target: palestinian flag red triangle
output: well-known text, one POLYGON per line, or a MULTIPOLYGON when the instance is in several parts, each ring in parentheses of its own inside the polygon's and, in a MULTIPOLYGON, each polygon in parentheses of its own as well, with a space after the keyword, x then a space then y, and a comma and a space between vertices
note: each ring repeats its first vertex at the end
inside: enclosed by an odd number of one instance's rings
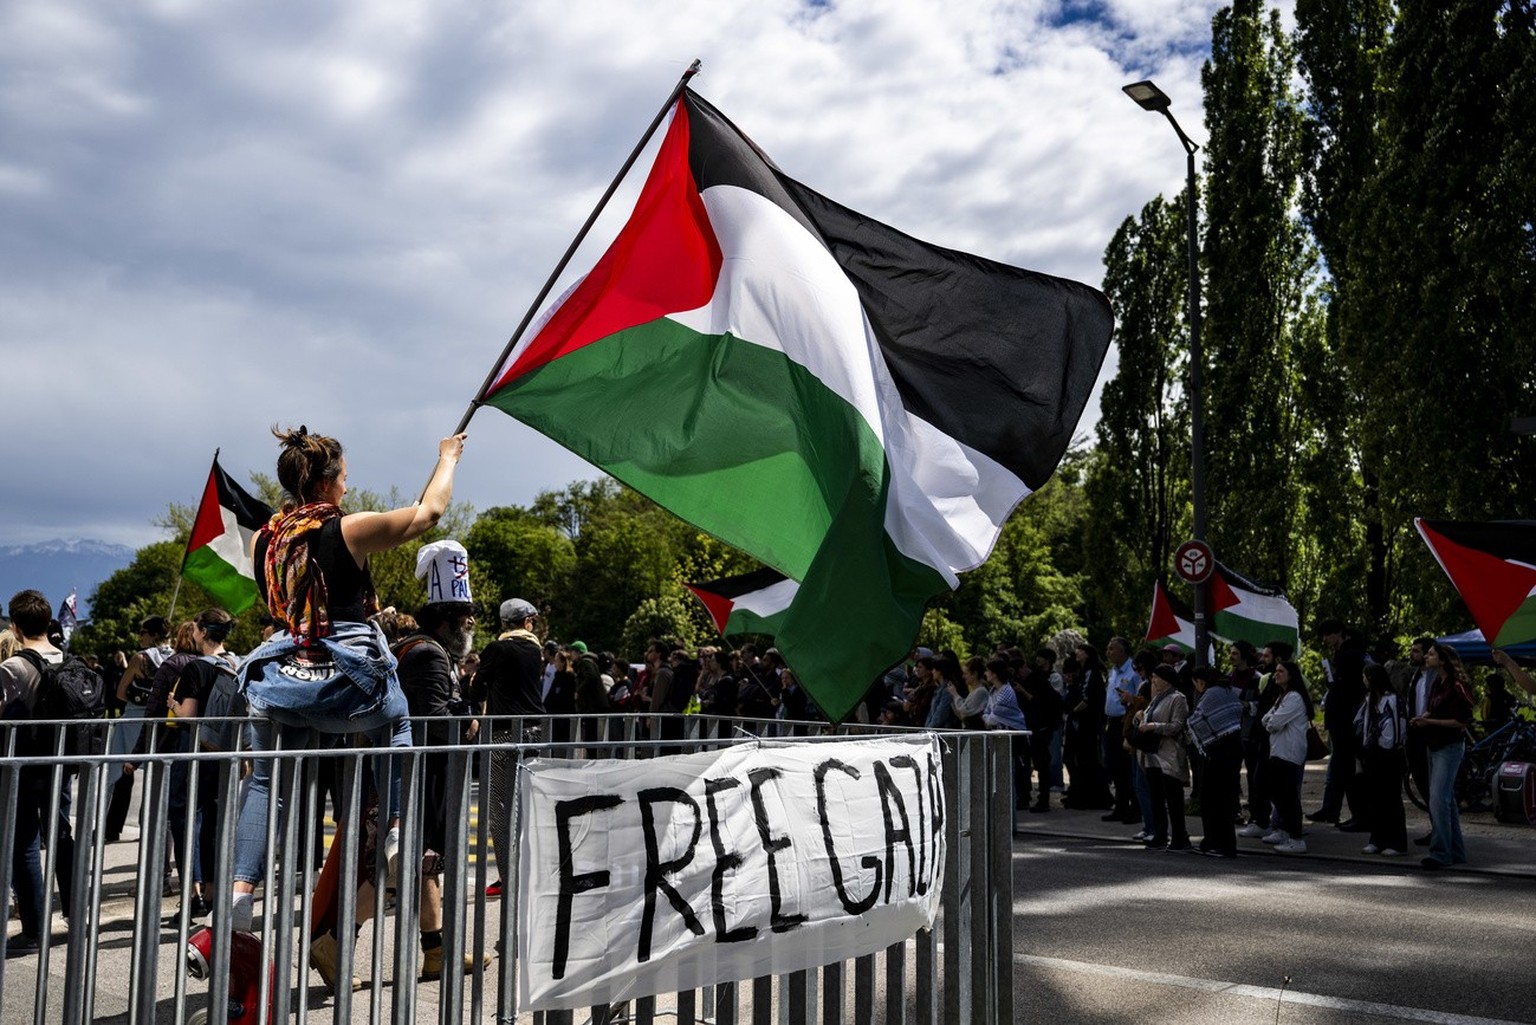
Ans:
POLYGON ((1536 520, 1479 522, 1433 521, 1421 518, 1414 520, 1418 530, 1471 613, 1476 624, 1492 646, 1501 647, 1536 640, 1536 520))
POLYGON ((1195 627, 1192 610, 1169 592, 1162 579, 1154 583, 1154 596, 1146 640, 1159 647, 1171 643, 1177 644, 1188 652, 1193 652, 1195 647, 1195 627))

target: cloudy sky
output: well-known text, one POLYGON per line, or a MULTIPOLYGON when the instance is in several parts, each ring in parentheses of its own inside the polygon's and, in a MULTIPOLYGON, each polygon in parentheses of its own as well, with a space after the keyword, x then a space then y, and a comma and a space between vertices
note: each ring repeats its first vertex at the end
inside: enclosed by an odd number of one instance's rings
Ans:
MULTIPOLYGON (((1182 186, 1183 154, 1170 128, 1121 94, 1122 84, 1151 76, 1170 94, 1186 131, 1203 140, 1198 76, 1216 3, 1200 0, 665 0, 480 3, 445 0, 214 4, 177 0, 112 4, 0 0, 0 420, 8 442, 0 501, 0 545, 80 536, 137 545, 159 538, 152 521, 170 501, 196 502, 214 449, 237 478, 275 466, 271 424, 304 423, 345 442, 353 487, 415 490, 544 279, 649 120, 693 57, 704 61, 695 85, 794 177, 854 208, 932 242, 1098 285, 1103 250, 1117 224, 1153 196, 1182 186)), ((482 510, 597 475, 590 466, 493 409, 474 418, 456 495, 482 510)), ((572 268, 591 264, 628 212, 624 189, 572 268)))

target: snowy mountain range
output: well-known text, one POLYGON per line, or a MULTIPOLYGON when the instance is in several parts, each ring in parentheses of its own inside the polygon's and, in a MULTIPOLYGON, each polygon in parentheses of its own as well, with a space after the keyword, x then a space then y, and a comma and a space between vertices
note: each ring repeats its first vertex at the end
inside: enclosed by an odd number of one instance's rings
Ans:
POLYGON ((77 593, 78 616, 83 620, 89 616, 89 597, 97 585, 132 562, 136 551, 126 546, 88 539, 56 539, 33 544, 0 546, 0 602, 8 602, 11 595, 20 590, 29 588, 41 591, 56 610, 72 589, 77 593))

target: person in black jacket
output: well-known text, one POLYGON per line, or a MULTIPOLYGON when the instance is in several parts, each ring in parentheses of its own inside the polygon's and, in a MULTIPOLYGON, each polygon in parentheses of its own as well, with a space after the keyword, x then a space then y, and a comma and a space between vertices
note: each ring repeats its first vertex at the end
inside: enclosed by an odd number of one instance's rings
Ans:
POLYGON ((511 598, 500 604, 499 616, 504 631, 483 649, 470 692, 470 699, 482 705, 490 723, 492 744, 488 802, 494 851, 501 878, 490 886, 488 896, 498 896, 512 863, 510 804, 520 743, 539 743, 543 738, 541 724, 546 712, 541 695, 544 663, 540 641, 533 631, 538 618, 537 608, 522 598, 511 598))
POLYGON ((1067 660, 1072 666, 1068 695, 1067 767, 1070 780, 1069 794, 1063 805, 1076 809, 1107 810, 1115 808, 1115 800, 1109 789, 1102 757, 1103 739, 1106 721, 1105 709, 1106 681, 1102 663, 1095 648, 1085 642, 1076 647, 1073 657, 1067 660))
MULTIPOLYGON (((440 595, 448 600, 429 601, 416 615, 421 631, 402 640, 394 649, 399 662, 399 678, 415 727, 415 746, 423 748, 458 745, 473 740, 478 732, 478 721, 464 718, 470 707, 461 689, 457 665, 473 648, 477 618, 466 587, 463 591, 440 595)), ((450 785, 454 777, 467 776, 467 754, 461 751, 426 754, 421 759, 423 779, 420 910, 420 942, 423 955, 421 978, 433 980, 442 976, 442 896, 440 874, 454 846, 450 830, 450 785)), ((437 562, 467 566, 467 554, 457 541, 439 541, 420 550, 417 574, 423 576, 423 561, 432 560, 431 573, 439 572, 437 562)), ((473 971, 474 959, 466 956, 464 971, 473 971)))
POLYGON ((1037 813, 1050 811, 1051 761, 1051 750, 1053 739, 1063 727, 1064 701, 1052 684, 1047 672, 1035 671, 1026 676, 1019 686, 1023 700, 1021 704, 1030 733, 1030 763, 1038 780, 1038 795, 1029 810, 1037 813))
POLYGON ((1356 765, 1359 755, 1359 745, 1354 732, 1354 717, 1366 697, 1363 671, 1367 658, 1366 647, 1358 632, 1346 627, 1341 621, 1329 619, 1320 624, 1319 631, 1331 654, 1325 663, 1324 725, 1328 733, 1331 750, 1325 781, 1322 807, 1306 816, 1309 821, 1338 823, 1340 828, 1347 831, 1364 831, 1368 829, 1363 820, 1357 823, 1354 815, 1359 803, 1356 782, 1356 765), (1340 821, 1346 798, 1351 813, 1345 821, 1340 821))

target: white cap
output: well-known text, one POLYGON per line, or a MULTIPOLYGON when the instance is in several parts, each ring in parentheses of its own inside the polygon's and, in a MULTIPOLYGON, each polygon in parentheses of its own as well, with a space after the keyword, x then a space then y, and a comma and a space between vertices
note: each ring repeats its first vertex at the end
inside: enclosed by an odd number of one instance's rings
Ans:
POLYGON ((469 603, 473 601, 470 590, 468 555, 462 544, 454 540, 441 540, 423 546, 418 553, 415 576, 427 582, 427 604, 448 603, 469 603))

